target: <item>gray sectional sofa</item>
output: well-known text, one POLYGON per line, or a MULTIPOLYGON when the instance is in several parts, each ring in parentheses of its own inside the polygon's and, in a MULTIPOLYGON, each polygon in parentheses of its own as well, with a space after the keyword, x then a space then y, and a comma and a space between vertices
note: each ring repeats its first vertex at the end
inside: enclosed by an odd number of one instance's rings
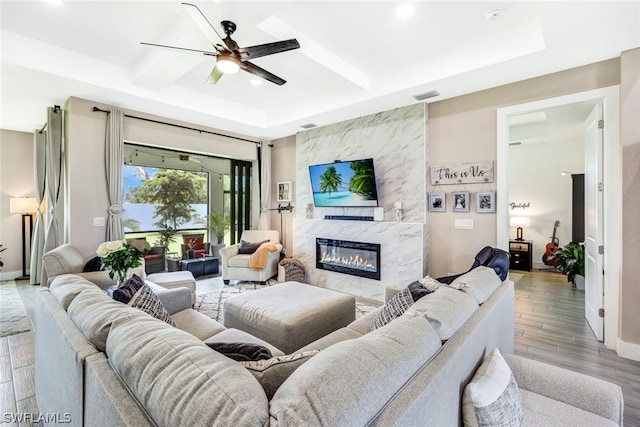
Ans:
MULTIPOLYGON (((447 289, 434 292, 435 305, 475 306, 470 315, 455 328, 439 325, 445 318, 423 312, 434 307, 433 303, 416 304, 406 314, 371 332, 374 312, 299 350, 307 356, 273 393, 267 393, 255 375, 242 365, 210 349, 202 342, 218 339, 225 341, 258 340, 240 331, 232 331, 192 310, 190 292, 185 289, 156 290, 178 327, 172 326, 125 305, 112 301, 104 292, 78 276, 68 275, 55 279, 50 287, 39 290, 36 311, 36 395, 41 412, 69 413, 73 425, 102 426, 201 426, 210 425, 233 426, 301 426, 420 425, 453 426, 462 425, 462 392, 485 356, 496 347, 504 354, 513 353, 513 320, 514 290, 512 281, 499 282, 480 306, 472 300, 476 294, 468 293, 458 304, 447 289)), ((594 385, 593 399, 604 399, 604 404, 589 404, 590 391, 558 407, 571 406, 572 414, 589 411, 614 425, 622 425, 622 399, 619 387, 601 381, 594 385)), ((538 380, 529 380, 535 394, 544 389, 538 380)), ((581 376, 580 385, 590 390, 592 378, 581 376)), ((522 375, 527 376, 532 370, 526 360, 522 375)), ((550 399, 562 400, 562 396, 552 392, 550 399)), ((511 368, 517 371, 519 357, 511 368)))

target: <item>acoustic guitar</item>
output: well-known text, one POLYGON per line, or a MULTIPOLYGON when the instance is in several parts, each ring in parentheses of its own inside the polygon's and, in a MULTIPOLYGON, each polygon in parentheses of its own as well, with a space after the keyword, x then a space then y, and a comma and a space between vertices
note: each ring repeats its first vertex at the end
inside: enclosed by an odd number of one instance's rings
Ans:
POLYGON ((559 219, 554 222, 553 234, 550 242, 546 244, 546 249, 542 257, 543 263, 550 266, 554 266, 560 261, 553 257, 559 249, 559 240, 556 236, 556 232, 560 223, 559 219))

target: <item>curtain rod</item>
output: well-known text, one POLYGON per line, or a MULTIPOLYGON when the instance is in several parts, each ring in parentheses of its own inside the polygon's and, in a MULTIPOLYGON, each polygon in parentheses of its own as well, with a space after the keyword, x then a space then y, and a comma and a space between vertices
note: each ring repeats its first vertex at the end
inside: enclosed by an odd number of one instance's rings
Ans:
MULTIPOLYGON (((159 124, 171 126, 183 129, 195 131, 201 133, 205 133, 224 137, 252 143, 259 145, 263 144, 259 141, 255 141, 243 138, 214 132, 190 127, 171 123, 165 122, 160 121, 152 119, 124 114, 125 117, 159 124)), ((94 106, 93 109, 94 112, 102 112, 107 114, 111 113, 107 110, 104 110, 94 106)))

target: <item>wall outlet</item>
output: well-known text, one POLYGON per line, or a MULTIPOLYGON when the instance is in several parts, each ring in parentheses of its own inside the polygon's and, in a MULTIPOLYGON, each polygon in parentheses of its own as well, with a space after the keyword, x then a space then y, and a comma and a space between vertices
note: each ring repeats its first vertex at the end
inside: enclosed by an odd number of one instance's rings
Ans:
POLYGON ((105 217, 94 217, 93 220, 93 226, 98 227, 104 227, 106 224, 105 217))
POLYGON ((455 219, 455 229, 472 230, 474 229, 474 220, 470 219, 455 219))

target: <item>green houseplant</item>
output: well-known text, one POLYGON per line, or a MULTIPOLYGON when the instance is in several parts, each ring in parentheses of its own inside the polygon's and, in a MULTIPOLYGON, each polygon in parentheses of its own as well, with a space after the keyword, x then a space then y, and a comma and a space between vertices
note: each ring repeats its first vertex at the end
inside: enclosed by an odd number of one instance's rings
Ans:
POLYGON ((230 222, 228 213, 222 213, 216 210, 212 210, 212 212, 207 215, 208 226, 211 231, 215 234, 216 238, 218 244, 223 244, 225 234, 229 229, 230 222))
POLYGON ((585 274, 585 261, 584 244, 580 243, 570 242, 555 253, 554 258, 557 262, 556 267, 560 271, 567 276, 567 280, 575 285, 576 283, 576 276, 581 275, 583 278, 585 274))

